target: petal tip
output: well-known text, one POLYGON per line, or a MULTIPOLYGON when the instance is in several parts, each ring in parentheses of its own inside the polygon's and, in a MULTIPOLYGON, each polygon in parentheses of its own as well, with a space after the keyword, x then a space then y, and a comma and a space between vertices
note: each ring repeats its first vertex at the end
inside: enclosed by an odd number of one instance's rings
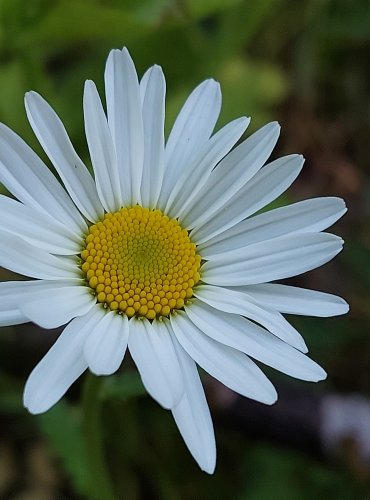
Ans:
POLYGON ((347 314, 349 312, 350 308, 349 304, 343 299, 342 300, 343 312, 340 314, 347 314))
POLYGON ((28 98, 29 99, 33 92, 32 90, 30 91, 25 92, 24 97, 24 98, 26 102, 28 98))
POLYGON ((124 61, 128 61, 134 65, 133 60, 129 51, 126 46, 124 46, 121 51, 119 51, 124 61))
POLYGON ((317 368, 313 377, 312 376, 312 381, 315 382, 319 382, 325 380, 327 377, 327 373, 321 366, 317 365, 317 368))
POLYGON ((45 412, 47 410, 41 410, 36 407, 33 407, 32 404, 26 405, 24 402, 24 406, 25 408, 30 414, 35 415, 39 415, 45 412))
POLYGON ((155 64, 152 66, 152 70, 160 74, 160 75, 164 74, 163 70, 161 66, 157 64, 155 64))
POLYGON ((211 85, 215 86, 220 87, 220 83, 216 80, 213 78, 209 78, 204 81, 204 85, 211 85))
POLYGON ((200 465, 201 470, 206 473, 210 475, 213 475, 215 471, 216 465, 216 456, 213 461, 208 464, 204 464, 200 465))
POLYGON ((268 405, 270 406, 276 403, 278 399, 278 395, 275 389, 274 388, 274 392, 272 393, 267 397, 263 400, 263 403, 268 405))
POLYGON ((87 79, 84 84, 85 89, 89 87, 95 87, 95 86, 94 82, 90 79, 87 79))
POLYGON ((28 91, 27 91, 24 96, 24 101, 26 109, 28 109, 29 106, 33 104, 33 105, 37 103, 37 101, 43 101, 43 99, 41 95, 36 92, 32 90, 28 91))
POLYGON ((220 98, 221 96, 221 86, 219 82, 212 78, 211 78, 204 80, 199 86, 198 88, 202 88, 204 89, 208 88, 209 90, 213 89, 215 92, 217 98, 220 98))
POLYGON ((272 129, 273 128, 280 132, 281 128, 281 126, 278 121, 272 121, 269 125, 270 125, 272 129))
POLYGON ((49 408, 50 407, 47 407, 43 406, 42 402, 37 402, 37 396, 36 398, 32 398, 32 396, 28 390, 28 385, 26 381, 26 385, 24 390, 23 399, 23 405, 27 411, 33 415, 38 415, 46 412, 49 408))

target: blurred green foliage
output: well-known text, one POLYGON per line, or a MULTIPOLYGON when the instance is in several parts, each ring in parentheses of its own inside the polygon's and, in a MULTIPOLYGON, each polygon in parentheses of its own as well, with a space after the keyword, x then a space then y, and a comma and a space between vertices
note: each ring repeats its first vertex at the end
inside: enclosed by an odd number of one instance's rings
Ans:
MULTIPOLYGON (((278 116, 286 127, 280 149, 290 153, 302 147, 313 165, 319 156, 317 144, 325 143, 336 162, 345 161, 351 166, 351 178, 359 179, 352 191, 336 192, 334 186, 350 186, 346 178, 336 185, 333 180, 342 173, 331 172, 324 188, 321 171, 310 169, 305 187, 299 183, 294 193, 312 196, 326 194, 348 195, 352 212, 337 231, 348 236, 349 244, 339 262, 329 266, 322 279, 303 277, 299 284, 314 288, 319 285, 350 300, 353 312, 348 318, 324 320, 296 318, 292 320, 307 338, 313 357, 327 367, 330 375, 325 390, 357 391, 370 396, 369 368, 370 364, 369 316, 370 286, 369 181, 365 163, 369 129, 366 107, 369 103, 367 75, 370 11, 368 0, 158 0, 0 0, 0 120, 15 130, 45 159, 26 120, 23 104, 24 92, 33 89, 42 94, 60 114, 81 157, 88 162, 82 117, 82 94, 84 80, 93 78, 102 92, 104 62, 110 48, 128 46, 141 75, 149 65, 157 63, 163 66, 167 80, 167 131, 190 90, 203 79, 213 77, 221 82, 224 103, 219 125, 244 114, 252 116, 251 130, 278 116), (338 122, 344 129, 344 141, 333 139, 333 127, 338 122), (302 134, 302 124, 307 124, 307 130, 302 134), (293 113, 298 121, 291 124, 293 113)), ((366 481, 341 465, 323 463, 308 455, 257 441, 249 442, 244 435, 216 426, 219 448, 219 464, 215 476, 209 477, 199 471, 186 450, 169 415, 147 399, 136 373, 126 372, 106 379, 101 389, 101 407, 108 462, 121 498, 143 498, 143 491, 162 499, 233 499, 248 500, 332 498, 349 500, 370 498, 366 481)), ((21 408, 22 383, 31 367, 47 348, 38 335, 36 343, 20 347, 25 335, 21 327, 5 329, 0 341, 0 392, 0 413, 6 424, 9 418, 17 422, 9 431, 15 443, 45 435, 52 454, 59 458, 58 469, 68 498, 91 497, 87 456, 81 430, 81 415, 73 400, 65 400, 43 416, 31 417, 21 408)), ((288 193, 283 202, 292 200, 288 193)))

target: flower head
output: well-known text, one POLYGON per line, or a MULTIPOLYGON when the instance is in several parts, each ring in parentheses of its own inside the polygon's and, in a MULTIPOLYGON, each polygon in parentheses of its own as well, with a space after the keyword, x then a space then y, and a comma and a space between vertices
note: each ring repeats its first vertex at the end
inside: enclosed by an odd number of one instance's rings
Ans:
POLYGON ((203 470, 213 472, 216 454, 212 422, 195 363, 240 394, 271 405, 277 397, 274 387, 252 358, 302 380, 317 381, 325 377, 325 371, 305 355, 305 341, 280 313, 328 316, 346 313, 349 307, 340 297, 271 282, 314 269, 333 258, 342 249, 342 240, 334 235, 322 232, 346 212, 344 202, 336 197, 311 199, 252 216, 284 192, 301 172, 303 157, 291 154, 265 165, 279 136, 279 125, 270 123, 233 148, 248 126, 249 118, 238 118, 212 135, 221 107, 220 85, 211 79, 198 86, 184 103, 166 143, 164 137, 165 81, 161 68, 152 66, 139 82, 130 54, 124 49, 110 52, 105 70, 106 114, 93 81, 86 82, 83 103, 86 134, 94 177, 76 153, 58 116, 40 95, 30 91, 26 96, 26 110, 31 126, 63 182, 64 187, 22 139, 4 125, 0 125, 0 180, 19 201, 0 195, 0 266, 35 279, 0 283, 0 326, 32 321, 47 329, 68 324, 56 342, 28 377, 23 402, 32 414, 44 412, 57 402, 87 368, 97 375, 112 374, 120 367, 127 345, 149 394, 164 407, 171 410, 187 446, 203 470))

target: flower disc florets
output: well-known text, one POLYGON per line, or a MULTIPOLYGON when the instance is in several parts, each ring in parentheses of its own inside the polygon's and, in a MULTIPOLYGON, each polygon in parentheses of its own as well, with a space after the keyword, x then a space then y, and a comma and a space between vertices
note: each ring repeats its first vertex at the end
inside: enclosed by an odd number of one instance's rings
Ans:
POLYGON ((113 310, 124 313, 130 317, 135 315, 153 319, 159 316, 168 316, 172 310, 182 308, 186 299, 192 297, 194 285, 200 280, 199 270, 201 258, 196 251, 196 245, 191 242, 188 232, 180 226, 177 220, 171 219, 159 210, 150 210, 137 205, 130 208, 123 208, 116 212, 106 214, 103 220, 91 226, 85 239, 85 246, 81 254, 83 271, 91 288, 95 291, 98 302, 113 310))

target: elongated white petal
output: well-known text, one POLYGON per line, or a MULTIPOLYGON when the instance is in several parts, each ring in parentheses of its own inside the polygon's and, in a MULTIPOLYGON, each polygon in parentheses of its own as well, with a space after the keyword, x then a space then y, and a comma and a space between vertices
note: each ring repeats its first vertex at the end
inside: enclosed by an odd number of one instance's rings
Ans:
POLYGON ((114 311, 107 312, 101 307, 102 315, 101 320, 96 323, 89 334, 86 340, 83 351, 90 370, 97 375, 109 375, 117 371, 121 364, 127 347, 129 330, 128 325, 128 319, 126 315, 119 315, 114 311))
MULTIPOLYGON (((61 287, 68 288, 75 286, 84 286, 84 281, 77 279, 71 279, 67 280, 59 280, 55 281, 47 280, 17 281, 5 281, 0 283, 0 326, 14 325, 22 323, 27 323, 31 319, 19 308, 40 291, 44 291, 47 296, 49 293, 49 300, 52 301, 54 300, 53 292, 61 287)), ((63 304, 59 304, 59 307, 63 307, 63 304)))
POLYGON ((208 140, 211 135, 218 118, 221 107, 221 94, 220 85, 211 79, 200 84, 189 96, 177 117, 168 139, 165 150, 165 173, 158 203, 159 208, 164 209, 167 203, 168 197, 180 174, 189 163, 193 154, 208 140))
POLYGON ((251 244, 269 240, 283 235, 323 231, 339 219, 347 211, 344 201, 339 198, 331 197, 324 197, 301 201, 288 206, 279 208, 263 213, 240 222, 233 227, 214 237, 204 243, 199 247, 203 257, 206 258, 214 257, 226 251, 243 247, 251 244))
POLYGON ((234 290, 246 293, 261 305, 274 309, 283 313, 323 317, 327 317, 345 314, 350 310, 347 302, 338 296, 322 292, 297 287, 271 283, 251 285, 243 287, 238 287, 234 290))
POLYGON ((257 243, 215 256, 202 267, 202 278, 204 282, 222 286, 240 286, 250 284, 256 284, 286 278, 301 274, 320 266, 329 261, 342 250, 343 240, 335 235, 324 233, 301 233, 299 238, 295 235, 287 235, 264 242, 257 243))
POLYGON ((0 311, 11 309, 17 309, 22 302, 36 292, 43 290, 50 290, 50 287, 83 286, 84 281, 82 280, 66 279, 68 280, 55 280, 57 281, 44 280, 14 281, 0 282, 0 311))
POLYGON ((78 285, 71 285, 67 283, 62 283, 50 281, 48 286, 44 286, 42 289, 33 291, 32 295, 25 297, 19 307, 22 313, 29 318, 29 320, 44 328, 54 328, 65 324, 75 317, 85 315, 94 306, 96 302, 89 287, 78 285))
POLYGON ((56 113, 42 97, 35 92, 28 92, 25 97, 25 103, 28 119, 37 138, 59 174, 72 199, 81 212, 91 221, 95 221, 104 213, 98 197, 94 181, 86 167, 81 160, 74 149, 62 122, 56 113))
POLYGON ((278 159, 270 163, 263 168, 220 209, 213 214, 213 217, 194 229, 192 233, 193 240, 198 244, 203 243, 213 237, 232 227, 236 224, 259 210, 274 200, 284 192, 289 187, 299 174, 305 161, 301 155, 290 155, 278 159))
POLYGON ((144 75, 140 83, 140 89, 142 108, 144 132, 144 156, 143 171, 141 183, 141 202, 143 206, 154 208, 158 199, 163 179, 164 167, 164 134, 165 102, 166 84, 162 69, 158 66, 153 66, 144 75))
POLYGON ((66 192, 46 166, 26 143, 16 134, 4 125, 0 123, 0 180, 12 194, 26 205, 51 216, 68 227, 77 235, 86 230, 86 223, 66 192))
POLYGON ((186 312, 193 323, 202 331, 217 341, 246 353, 255 359, 296 378, 309 381, 318 381, 326 378, 326 373, 319 365, 303 354, 257 325, 238 315, 225 313, 198 301, 193 301, 189 307, 185 307, 186 312))
POLYGON ((183 377, 180 365, 170 336, 164 324, 158 321, 153 326, 148 320, 144 319, 140 321, 134 318, 129 322, 130 334, 128 344, 131 355, 140 373, 144 386, 152 397, 165 408, 170 409, 178 404, 183 394, 184 390, 183 377))
POLYGON ((303 352, 307 352, 307 347, 301 335, 285 319, 280 313, 267 307, 263 307, 253 300, 253 298, 244 293, 216 286, 202 285, 197 287, 195 294, 197 298, 211 306, 224 312, 238 314, 245 316, 262 325, 272 333, 284 341, 303 352))
POLYGON ((65 393, 73 383, 87 368, 87 364, 82 354, 82 350, 86 337, 96 322, 96 313, 99 309, 95 308, 84 316, 76 318, 66 327, 60 336, 52 347, 31 373, 26 383, 23 400, 25 406, 31 413, 36 414, 42 413, 46 411, 56 403, 65 393))
POLYGON ((171 316, 171 325, 178 341, 191 357, 205 370, 224 384, 233 390, 245 396, 267 404, 271 404, 275 402, 277 398, 276 392, 272 384, 263 373, 247 356, 236 350, 213 340, 198 329, 189 319, 185 313, 180 312, 171 316))
POLYGON ((32 297, 33 293, 42 290, 50 290, 50 284, 53 283, 51 287, 83 285, 83 280, 59 280, 54 283, 48 280, 33 280, 31 281, 16 281, 0 282, 0 325, 5 326, 29 322, 30 320, 24 313, 19 310, 20 306, 27 298, 32 297))
POLYGON ((126 48, 122 50, 112 50, 107 60, 105 74, 105 85, 108 121, 116 151, 122 198, 122 205, 134 205, 140 201, 140 190, 143 166, 144 147, 143 134, 143 126, 139 86, 138 80, 134 64, 126 48))
POLYGON ((83 101, 85 129, 91 159, 94 171, 97 191, 102 204, 107 212, 113 212, 119 209, 122 205, 122 201, 119 175, 116 154, 111 134, 103 107, 94 82, 86 80, 85 85, 83 101))
POLYGON ((169 334, 172 336, 179 361, 182 370, 185 390, 180 402, 172 409, 173 416, 181 434, 190 452, 199 465, 201 469, 210 474, 214 472, 216 460, 216 446, 213 425, 209 409, 200 378, 195 364, 191 357, 187 354, 177 341, 171 328, 169 334))
POLYGON ((180 174, 169 195, 166 207, 166 213, 173 217, 180 217, 184 210, 191 206, 193 199, 204 185, 208 179, 211 172, 217 164, 230 150, 240 138, 250 122, 249 118, 242 117, 231 122, 226 125, 213 136, 199 151, 199 153, 194 154, 188 164, 180 174))
POLYGON ((77 263, 69 259, 52 255, 32 245, 24 240, 13 234, 0 230, 0 266, 8 269, 17 273, 36 278, 51 280, 57 279, 79 278, 77 263))
POLYGON ((229 201, 258 171, 264 164, 270 155, 277 141, 280 132, 280 128, 277 122, 272 122, 256 132, 226 156, 211 173, 209 179, 205 185, 194 198, 191 205, 181 212, 182 221, 185 227, 190 228, 196 227, 212 217, 213 213, 229 201))
POLYGON ((1 214, 0 223, 0 229, 11 233, 48 252, 61 255, 72 255, 80 252, 82 244, 82 237, 79 238, 64 225, 45 213, 26 206, 4 195, 0 195, 0 210, 1 214))
POLYGON ((21 324, 29 322, 29 319, 17 309, 13 309, 9 310, 0 310, 0 326, 3 327, 21 324))

